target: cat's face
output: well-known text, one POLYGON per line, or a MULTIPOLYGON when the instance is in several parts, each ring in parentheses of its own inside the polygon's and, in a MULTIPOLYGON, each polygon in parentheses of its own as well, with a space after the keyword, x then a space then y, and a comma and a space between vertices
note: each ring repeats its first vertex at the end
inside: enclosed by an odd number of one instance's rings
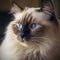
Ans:
POLYGON ((14 14, 15 20, 13 21, 12 28, 13 33, 17 36, 17 40, 19 40, 21 42, 31 42, 32 44, 36 43, 41 44, 39 43, 43 42, 47 40, 51 40, 47 38, 53 38, 51 37, 55 34, 56 26, 57 28, 57 23, 56 19, 54 15, 54 11, 53 10, 52 5, 50 6, 51 3, 49 1, 49 5, 48 3, 46 4, 45 2, 45 6, 44 4, 43 8, 26 8, 23 10, 19 8, 15 3, 14 6, 12 10, 14 11, 12 12, 16 12, 14 14))

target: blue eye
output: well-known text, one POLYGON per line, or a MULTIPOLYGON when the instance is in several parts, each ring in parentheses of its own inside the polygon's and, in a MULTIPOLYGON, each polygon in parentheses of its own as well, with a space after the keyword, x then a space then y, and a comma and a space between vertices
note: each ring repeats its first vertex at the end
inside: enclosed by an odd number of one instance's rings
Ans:
POLYGON ((20 30, 22 28, 22 24, 16 24, 16 27, 20 30))
POLYGON ((37 23, 33 23, 31 27, 34 28, 35 28, 39 25, 37 23))

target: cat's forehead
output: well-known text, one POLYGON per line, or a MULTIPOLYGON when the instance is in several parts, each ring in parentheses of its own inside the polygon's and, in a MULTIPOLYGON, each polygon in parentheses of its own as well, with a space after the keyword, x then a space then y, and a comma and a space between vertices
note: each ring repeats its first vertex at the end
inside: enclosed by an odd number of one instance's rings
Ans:
MULTIPOLYGON (((48 15, 43 12, 41 12, 37 11, 41 9, 39 8, 26 8, 23 12, 19 12, 14 15, 16 20, 21 20, 26 17, 26 16, 31 14, 32 18, 36 20, 37 21, 42 20, 40 21, 45 21, 49 19, 49 15, 48 15)), ((26 20, 27 20, 27 19, 26 18, 26 20)))
POLYGON ((30 8, 26 7, 25 10, 25 11, 29 13, 42 9, 38 7, 39 8, 32 8, 34 7, 30 8))
POLYGON ((43 12, 35 12, 33 13, 32 14, 33 18, 35 18, 37 20, 44 20, 46 21, 51 17, 43 12))
POLYGON ((33 13, 34 12, 37 10, 40 10, 40 8, 30 8, 26 7, 23 12, 18 12, 14 14, 15 19, 18 20, 23 16, 24 18, 24 15, 33 13))

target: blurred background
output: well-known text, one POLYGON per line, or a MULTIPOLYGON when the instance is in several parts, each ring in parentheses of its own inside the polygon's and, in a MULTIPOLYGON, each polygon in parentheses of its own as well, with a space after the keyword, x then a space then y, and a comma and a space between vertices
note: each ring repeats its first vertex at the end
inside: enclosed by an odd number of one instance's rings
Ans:
MULTIPOLYGON (((0 0, 0 44, 3 39, 4 35, 4 33, 5 29, 8 24, 12 19, 10 18, 14 17, 10 14, 9 16, 9 12, 11 8, 11 1, 13 0, 0 0)), ((40 5, 41 0, 15 0, 16 3, 23 7, 27 6, 28 7, 39 7, 40 5)), ((55 12, 58 19, 60 19, 60 6, 59 8, 60 4, 60 0, 53 0, 54 5, 55 9, 55 12)))

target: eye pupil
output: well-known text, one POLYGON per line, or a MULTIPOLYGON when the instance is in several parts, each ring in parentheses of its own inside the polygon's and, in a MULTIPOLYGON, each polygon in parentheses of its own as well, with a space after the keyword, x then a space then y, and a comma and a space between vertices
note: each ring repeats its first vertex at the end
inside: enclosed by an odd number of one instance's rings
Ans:
POLYGON ((18 25, 21 27, 19 28, 22 28, 22 24, 18 25))
POLYGON ((34 28, 38 25, 35 23, 34 23, 32 24, 32 28, 34 28))
POLYGON ((22 28, 22 24, 16 24, 16 26, 19 30, 20 29, 22 28))

